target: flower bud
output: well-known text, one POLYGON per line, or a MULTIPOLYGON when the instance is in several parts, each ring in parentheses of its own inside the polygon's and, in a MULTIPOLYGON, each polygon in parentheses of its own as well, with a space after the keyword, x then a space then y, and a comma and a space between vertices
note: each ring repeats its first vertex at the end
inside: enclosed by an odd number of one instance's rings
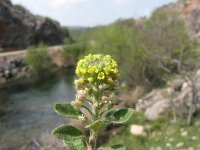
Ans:
POLYGON ((73 101, 71 103, 75 108, 79 109, 83 104, 81 101, 77 100, 73 101))
POLYGON ((111 93, 110 97, 109 95, 110 99, 116 99, 116 95, 113 93, 111 93))
POLYGON ((103 90, 103 85, 101 83, 99 86, 100 91, 101 90, 103 90))
POLYGON ((83 102, 84 103, 87 99, 86 94, 86 90, 78 90, 77 93, 77 99, 83 102))
POLYGON ((79 116, 78 115, 78 120, 82 122, 86 122, 87 120, 87 119, 83 114, 79 116))
POLYGON ((101 100, 102 98, 102 101, 106 101, 110 98, 106 96, 102 96, 101 100))
POLYGON ((79 90, 83 89, 83 85, 79 80, 75 80, 74 83, 77 90, 79 90))
POLYGON ((82 101, 84 103, 87 99, 87 97, 85 96, 82 96, 78 97, 78 100, 82 101))
POLYGON ((103 84, 103 89, 106 89, 110 86, 108 84, 103 84))
POLYGON ((88 94, 92 94, 92 89, 90 88, 85 88, 86 93, 88 94))
POLYGON ((97 108, 98 106, 98 102, 94 101, 93 104, 94 108, 97 108))

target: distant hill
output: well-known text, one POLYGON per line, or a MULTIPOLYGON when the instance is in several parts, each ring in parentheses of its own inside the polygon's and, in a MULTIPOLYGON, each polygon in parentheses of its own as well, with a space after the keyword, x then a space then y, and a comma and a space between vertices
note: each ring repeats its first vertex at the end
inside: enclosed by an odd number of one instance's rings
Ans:
POLYGON ((9 50, 16 49, 23 49, 30 45, 37 45, 42 42, 50 46, 62 44, 65 38, 69 39, 71 42, 71 38, 67 29, 63 30, 59 23, 49 18, 47 18, 40 16, 31 14, 28 10, 23 7, 19 5, 13 5, 10 0, 0 0, 0 48, 3 49, 9 50))
POLYGON ((73 41, 75 41, 79 38, 82 33, 86 32, 89 28, 90 27, 76 26, 67 26, 67 27, 69 30, 69 32, 73 39, 73 41))
POLYGON ((77 26, 68 26, 66 27, 70 30, 80 30, 78 31, 83 30, 84 30, 88 28, 89 27, 77 26))

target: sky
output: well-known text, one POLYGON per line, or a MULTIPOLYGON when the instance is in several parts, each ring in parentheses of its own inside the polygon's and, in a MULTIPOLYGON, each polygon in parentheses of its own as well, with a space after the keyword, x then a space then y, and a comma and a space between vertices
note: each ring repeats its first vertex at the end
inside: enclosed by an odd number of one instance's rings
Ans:
POLYGON ((20 4, 24 6, 28 9, 33 13, 39 15, 46 16, 54 19, 58 21, 61 25, 68 26, 81 26, 90 27, 98 25, 105 25, 113 22, 118 19, 135 18, 139 18, 145 16, 150 16, 153 10, 163 5, 171 3, 177 0, 11 0, 15 4, 20 4))

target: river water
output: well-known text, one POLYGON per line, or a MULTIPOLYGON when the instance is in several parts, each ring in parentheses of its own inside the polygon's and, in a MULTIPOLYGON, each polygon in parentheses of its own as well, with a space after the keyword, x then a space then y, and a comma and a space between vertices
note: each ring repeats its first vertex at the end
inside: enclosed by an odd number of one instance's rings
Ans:
POLYGON ((32 85, 29 87, 18 87, 18 88, 6 91, 0 91, 0 102, 1 108, 8 110, 5 114, 0 116, 0 150, 3 146, 7 149, 17 149, 28 142, 33 139, 38 139, 42 134, 46 132, 50 133, 53 128, 57 126, 67 122, 67 120, 57 115, 54 111, 53 107, 54 103, 59 102, 64 102, 73 100, 75 92, 73 86, 73 77, 71 76, 62 77, 50 79, 43 80, 36 84, 32 85))

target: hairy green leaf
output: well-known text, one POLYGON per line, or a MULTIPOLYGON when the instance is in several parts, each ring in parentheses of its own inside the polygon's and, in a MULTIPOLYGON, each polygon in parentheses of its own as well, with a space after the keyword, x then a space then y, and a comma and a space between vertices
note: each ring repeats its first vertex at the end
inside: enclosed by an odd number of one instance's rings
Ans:
POLYGON ((112 110, 108 112, 105 117, 109 120, 113 118, 113 114, 117 111, 116 110, 112 110))
POLYGON ((125 108, 121 109, 114 111, 109 112, 106 116, 107 120, 113 122, 111 123, 121 124, 126 122, 132 117, 133 113, 133 109, 129 108, 125 108))
POLYGON ((82 139, 77 139, 69 141, 65 140, 63 141, 64 143, 68 148, 68 150, 85 150, 85 144, 82 139))
POLYGON ((91 124, 87 126, 86 127, 86 128, 93 129, 95 131, 97 131, 101 129, 104 123, 104 122, 100 120, 97 120, 91 124))
POLYGON ((82 115, 81 111, 76 109, 75 107, 74 109, 74 106, 70 104, 55 104, 54 107, 55 111, 59 114, 63 116, 71 118, 78 119, 78 116, 82 115))
POLYGON ((54 136, 60 139, 63 139, 68 141, 82 138, 84 137, 84 135, 82 131, 70 125, 63 125, 59 127, 54 129, 52 133, 53 133, 54 136))
POLYGON ((110 147, 105 148, 101 147, 97 150, 126 150, 126 147, 120 144, 119 145, 115 145, 110 147))

